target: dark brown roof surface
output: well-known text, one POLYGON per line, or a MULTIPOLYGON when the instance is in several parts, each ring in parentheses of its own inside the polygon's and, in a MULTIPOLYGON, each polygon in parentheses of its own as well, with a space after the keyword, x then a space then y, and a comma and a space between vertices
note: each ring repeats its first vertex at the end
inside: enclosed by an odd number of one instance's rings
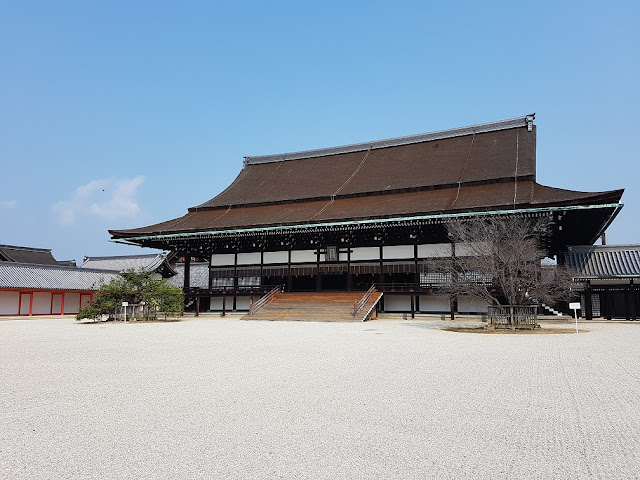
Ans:
POLYGON ((7 245, 0 245, 0 261, 4 261, 46 265, 59 265, 52 255, 50 249, 15 246, 7 245))
POLYGON ((270 204, 246 207, 209 209, 190 212, 183 217, 143 228, 110 232, 116 237, 130 237, 142 235, 197 231, 329 222, 343 220, 384 218, 475 211, 482 211, 514 208, 514 195, 516 208, 551 206, 559 205, 563 206, 608 203, 617 203, 622 195, 622 190, 594 193, 585 193, 542 186, 532 181, 506 182, 437 189, 342 198, 304 201, 286 204, 270 204))
POLYGON ((535 180, 535 127, 530 133, 526 127, 522 127, 377 149, 363 152, 355 152, 285 161, 247 165, 230 186, 214 198, 192 209, 198 209, 278 202, 305 199, 355 195, 376 192, 394 191, 420 188, 492 181, 508 178, 520 177, 535 180))
POLYGON ((384 218, 520 208, 618 203, 623 190, 597 193, 586 193, 546 187, 536 183, 536 131, 531 115, 523 118, 446 131, 361 144, 288 154, 246 158, 244 168, 228 188, 212 199, 192 209, 185 216, 155 225, 129 230, 111 230, 112 235, 116 238, 190 232, 384 218))

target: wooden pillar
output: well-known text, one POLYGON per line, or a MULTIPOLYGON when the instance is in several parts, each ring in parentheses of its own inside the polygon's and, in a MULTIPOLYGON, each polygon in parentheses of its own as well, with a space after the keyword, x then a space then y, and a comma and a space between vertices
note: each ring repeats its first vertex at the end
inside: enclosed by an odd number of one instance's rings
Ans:
MULTIPOLYGON (((237 265, 238 259, 238 255, 237 248, 235 253, 234 251, 234 275, 233 279, 234 283, 234 290, 237 293, 239 287, 238 274, 238 263, 237 265)), ((235 310, 235 295, 234 298, 234 305, 233 309, 235 310)))
POLYGON ((632 287, 630 284, 625 290, 625 317, 626 321, 631 320, 631 309, 632 291, 632 287))
POLYGON ((292 288, 292 284, 291 265, 291 250, 289 246, 288 255, 287 284, 287 291, 291 292, 292 288))
MULTIPOLYGON (((455 319, 455 315, 456 303, 454 296, 450 296, 450 319, 453 320, 455 319)), ((452 263, 455 267, 456 264, 455 259, 456 255, 456 251, 455 244, 453 241, 451 244, 451 249, 452 263)), ((453 270, 452 275, 457 278, 457 271, 453 270)))
POLYGON ((226 314, 226 295, 223 295, 222 302, 222 316, 224 317, 226 314))
POLYGON ((410 300, 411 318, 414 319, 415 317, 415 297, 412 293, 410 296, 410 300))
POLYGON ((62 291, 61 304, 61 315, 64 315, 65 297, 65 291, 62 291))
POLYGON ((316 250, 316 259, 317 257, 316 265, 317 269, 316 276, 316 291, 320 291, 322 282, 320 270, 320 250, 319 246, 316 250))
POLYGON ((637 288, 635 284, 633 279, 631 279, 630 282, 631 305, 631 319, 635 321, 636 319, 637 321, 637 307, 638 297, 637 288))
POLYGON ((189 254, 185 252, 184 255, 184 276, 183 289, 186 293, 190 287, 190 268, 191 258, 190 254, 189 254))
MULTIPOLYGON (((353 282, 351 268, 351 258, 350 260, 351 252, 351 247, 350 244, 347 248, 347 291, 351 291, 353 287, 353 282)), ((338 252, 338 259, 339 261, 339 256, 340 254, 338 250, 338 252)))
POLYGON ((199 294, 196 298, 196 308, 195 315, 196 317, 199 316, 200 310, 200 296, 199 294))
POLYGON ((453 296, 450 296, 450 318, 451 320, 455 320, 455 301, 453 296))
POLYGON ((379 257, 380 271, 379 278, 380 283, 385 283, 385 275, 383 269, 383 248, 382 244, 379 248, 379 257))
POLYGON ((587 288, 585 290, 585 319, 588 320, 592 320, 593 318, 592 307, 592 292, 590 286, 590 284, 587 284, 587 288))
POLYGON ((415 297, 415 308, 416 312, 420 312, 420 305, 419 294, 416 294, 415 297))
POLYGON ((417 243, 415 244, 414 245, 414 283, 416 283, 419 287, 420 285, 420 273, 418 269, 418 247, 417 243))
POLYGON ((31 292, 30 296, 29 309, 29 316, 32 316, 33 314, 33 302, 34 292, 31 292))
POLYGON ((260 283, 261 287, 265 282, 264 275, 264 250, 261 250, 260 255, 260 283))

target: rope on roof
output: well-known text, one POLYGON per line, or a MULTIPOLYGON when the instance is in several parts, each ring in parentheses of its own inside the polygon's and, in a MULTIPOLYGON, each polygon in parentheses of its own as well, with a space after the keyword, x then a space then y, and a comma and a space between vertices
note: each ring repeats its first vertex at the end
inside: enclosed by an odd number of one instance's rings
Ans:
POLYGON ((472 136, 472 140, 470 145, 465 163, 462 170, 461 171, 460 176, 458 182, 458 186, 456 196, 451 206, 453 207, 457 200, 458 199, 461 187, 461 183, 463 176, 468 164, 470 157, 471 150, 473 146, 475 138, 475 131, 474 131, 472 136))
POLYGON ((519 133, 517 129, 516 131, 516 153, 515 164, 514 185, 514 198, 513 200, 514 210, 516 206, 517 196, 517 178, 519 154, 519 133))
POLYGON ((320 215, 335 202, 335 198, 338 194, 355 176, 364 164, 369 156, 371 151, 371 147, 370 146, 364 157, 354 171, 346 181, 332 194, 328 203, 319 211, 308 219, 311 220, 320 215))

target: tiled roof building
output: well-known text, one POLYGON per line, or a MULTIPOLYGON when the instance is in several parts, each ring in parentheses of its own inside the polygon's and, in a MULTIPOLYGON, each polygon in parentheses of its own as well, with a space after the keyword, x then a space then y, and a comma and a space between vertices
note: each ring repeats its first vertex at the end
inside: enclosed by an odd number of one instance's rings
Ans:
POLYGON ((88 269, 122 271, 131 269, 136 270, 143 270, 149 272, 156 272, 165 277, 170 277, 176 274, 169 264, 168 259, 168 254, 164 253, 156 254, 97 257, 85 257, 83 263, 79 268, 88 269))
POLYGON ((57 265, 41 265, 29 263, 5 262, 0 262, 0 315, 31 315, 74 314, 78 312, 81 306, 89 302, 93 295, 103 281, 108 282, 118 275, 118 271, 111 271, 91 269, 82 269, 57 265))
POLYGON ((0 245, 0 262, 12 262, 27 263, 47 265, 58 265, 58 263, 52 255, 50 249, 5 245, 0 245))
POLYGON ((190 208, 185 216, 141 228, 109 231, 115 241, 181 252, 211 259, 209 286, 230 281, 241 295, 242 284, 251 286, 284 283, 289 290, 362 289, 374 282, 421 282, 425 271, 424 261, 439 252, 452 251, 445 227, 446 222, 457 217, 508 215, 549 216, 554 226, 546 245, 549 255, 561 255, 570 244, 592 244, 605 230, 623 206, 619 203, 623 190, 580 192, 544 186, 536 182, 536 128, 533 115, 513 119, 412 136, 302 152, 245 158, 243 167, 238 176, 225 190, 207 202, 190 208))
POLYGON ((586 284, 585 292, 581 295, 581 312, 584 317, 591 319, 595 317, 614 318, 620 318, 636 320, 640 311, 640 245, 588 245, 584 246, 569 246, 566 255, 566 264, 576 272, 576 279, 586 284))

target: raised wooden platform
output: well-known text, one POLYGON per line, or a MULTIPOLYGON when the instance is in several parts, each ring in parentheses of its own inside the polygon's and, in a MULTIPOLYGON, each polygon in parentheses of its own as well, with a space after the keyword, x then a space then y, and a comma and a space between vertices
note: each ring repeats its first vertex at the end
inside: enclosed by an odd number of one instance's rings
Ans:
POLYGON ((306 292, 280 293, 272 300, 261 308, 253 315, 247 315, 242 318, 249 320, 294 321, 333 321, 337 322, 360 321, 381 294, 376 292, 361 310, 357 318, 353 316, 354 302, 360 300, 365 292, 353 291, 351 292, 306 292))

